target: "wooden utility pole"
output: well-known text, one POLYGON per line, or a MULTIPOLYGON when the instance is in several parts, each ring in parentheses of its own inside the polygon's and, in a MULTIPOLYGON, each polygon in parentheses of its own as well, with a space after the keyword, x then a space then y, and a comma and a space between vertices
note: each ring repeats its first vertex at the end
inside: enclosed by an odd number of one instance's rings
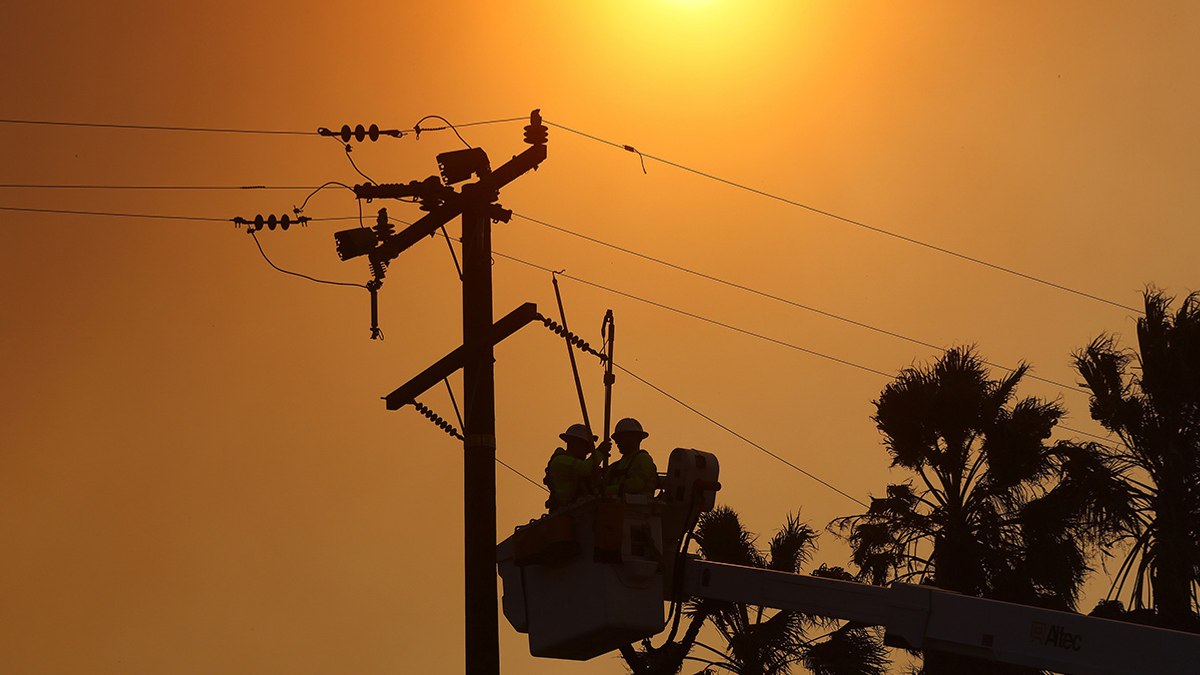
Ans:
POLYGON ((468 203, 462 214, 463 270, 462 280, 464 367, 464 513, 466 673, 499 674, 498 617, 495 557, 496 536, 495 459, 496 444, 493 345, 490 334, 492 325, 491 225, 486 212, 479 206, 468 203))
POLYGON ((442 176, 403 184, 367 184, 353 187, 360 199, 418 198, 429 213, 399 233, 385 232, 376 243, 358 229, 336 234, 343 259, 368 254, 377 281, 381 281, 388 264, 404 250, 433 233, 455 217, 462 215, 463 270, 462 270, 463 346, 384 398, 390 411, 415 402, 415 397, 461 366, 464 374, 464 536, 465 640, 466 672, 471 675, 499 675, 498 618, 495 548, 496 539, 494 344, 536 316, 536 306, 523 306, 494 326, 492 320, 491 221, 507 221, 512 214, 498 205, 499 190, 546 159, 547 130, 535 109, 525 130, 525 142, 531 146, 492 172, 485 151, 474 147, 437 156, 442 176), (456 192, 450 186, 474 176, 479 179, 456 192))

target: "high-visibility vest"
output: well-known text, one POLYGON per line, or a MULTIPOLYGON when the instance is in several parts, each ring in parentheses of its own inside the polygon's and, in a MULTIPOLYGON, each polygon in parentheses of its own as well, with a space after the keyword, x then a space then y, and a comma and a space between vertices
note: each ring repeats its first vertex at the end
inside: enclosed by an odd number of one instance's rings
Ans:
POLYGON ((624 455, 616 462, 609 466, 605 479, 605 495, 637 494, 652 497, 657 484, 657 468, 650 453, 644 449, 640 449, 631 455, 624 455))
POLYGON ((546 503, 548 508, 555 510, 569 505, 582 496, 592 492, 592 481, 595 470, 599 467, 601 455, 597 453, 586 459, 578 459, 561 448, 557 448, 546 465, 546 474, 543 482, 547 485, 550 491, 550 497, 546 503))

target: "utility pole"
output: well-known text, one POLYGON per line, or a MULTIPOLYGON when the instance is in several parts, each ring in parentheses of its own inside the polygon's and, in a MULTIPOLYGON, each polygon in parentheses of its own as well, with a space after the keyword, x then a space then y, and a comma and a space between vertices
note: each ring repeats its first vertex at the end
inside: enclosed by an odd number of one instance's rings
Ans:
POLYGON ((499 675, 498 617, 495 549, 496 537, 494 344, 537 317, 536 306, 524 305, 494 325, 492 320, 491 229, 492 221, 508 221, 512 213, 498 205, 499 190, 546 159, 547 130, 537 109, 533 111, 523 139, 531 146, 493 171, 481 147, 438 154, 441 181, 435 176, 405 184, 368 184, 353 186, 359 199, 417 198, 428 214, 396 234, 384 221, 372 231, 357 228, 335 233, 339 256, 344 260, 367 254, 378 290, 389 264, 399 254, 461 214, 463 252, 462 305, 463 346, 384 398, 390 411, 415 402, 415 397, 461 366, 464 373, 464 559, 466 673, 470 675, 499 675), (479 179, 456 192, 451 186, 474 176, 479 179))
POLYGON ((481 205, 473 202, 471 191, 464 186, 469 201, 462 214, 463 269, 462 290, 464 365, 464 514, 466 673, 499 674, 498 617, 495 557, 496 533, 495 462, 496 443, 493 344, 490 335, 492 324, 491 222, 481 205))

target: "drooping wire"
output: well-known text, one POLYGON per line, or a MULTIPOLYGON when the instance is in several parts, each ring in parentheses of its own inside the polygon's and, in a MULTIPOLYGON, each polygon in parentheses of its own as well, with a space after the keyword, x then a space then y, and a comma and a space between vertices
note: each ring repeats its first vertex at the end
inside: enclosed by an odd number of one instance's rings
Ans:
MULTIPOLYGON (((346 184, 338 181, 328 181, 314 189, 307 195, 298 207, 294 207, 294 211, 298 214, 304 210, 310 200, 317 194, 323 190, 331 186, 337 186, 345 189, 353 193, 353 188, 346 184)), ((360 213, 361 216, 361 208, 360 213)))
POLYGON ((546 124, 621 150, 634 152, 638 155, 693 174, 714 181, 848 224, 986 267, 1082 297, 1140 314, 1140 309, 1054 282, 1001 265, 993 263, 937 245, 844 216, 703 171, 657 156, 635 150, 628 146, 548 120, 546 124))
MULTIPOLYGON (((932 349, 944 353, 946 349, 935 344, 827 311, 745 285, 702 272, 653 256, 568 229, 536 218, 513 212, 513 216, 532 223, 672 269, 816 314, 874 332, 932 349)), ((1029 373, 1027 377, 1079 394, 1086 395, 1080 388, 1029 373)), ((986 365, 1011 372, 1013 368, 985 361, 986 365)))
POLYGON ((254 230, 248 230, 258 249, 264 260, 273 268, 279 272, 309 280, 318 283, 337 286, 356 287, 370 290, 367 285, 347 282, 333 281, 320 279, 307 275, 283 269, 278 266, 269 258, 258 240, 254 230))
POLYGON ((348 143, 343 144, 340 139, 334 138, 335 142, 342 146, 346 157, 353 169, 369 183, 376 184, 376 182, 359 168, 353 158, 352 153, 352 145, 348 143))
MULTIPOLYGON (((427 115, 419 120, 413 127, 416 137, 419 139, 421 132, 433 130, 424 128, 419 125, 426 120, 431 119, 439 119, 447 125, 445 128, 449 128, 468 149, 474 147, 465 140, 454 124, 440 115, 427 115)), ((468 125, 459 125, 463 127, 468 125)))

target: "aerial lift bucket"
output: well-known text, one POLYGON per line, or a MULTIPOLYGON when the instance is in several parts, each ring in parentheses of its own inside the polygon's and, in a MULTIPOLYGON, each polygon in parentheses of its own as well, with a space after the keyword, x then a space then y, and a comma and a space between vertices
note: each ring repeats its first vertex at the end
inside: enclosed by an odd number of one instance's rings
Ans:
POLYGON ((672 453, 661 496, 653 499, 635 495, 592 499, 523 525, 497 547, 497 563, 503 583, 502 609, 513 628, 528 635, 532 656, 586 660, 660 633, 664 626, 664 601, 680 539, 701 511, 713 507, 719 468, 714 455, 696 450, 677 449, 672 453))

